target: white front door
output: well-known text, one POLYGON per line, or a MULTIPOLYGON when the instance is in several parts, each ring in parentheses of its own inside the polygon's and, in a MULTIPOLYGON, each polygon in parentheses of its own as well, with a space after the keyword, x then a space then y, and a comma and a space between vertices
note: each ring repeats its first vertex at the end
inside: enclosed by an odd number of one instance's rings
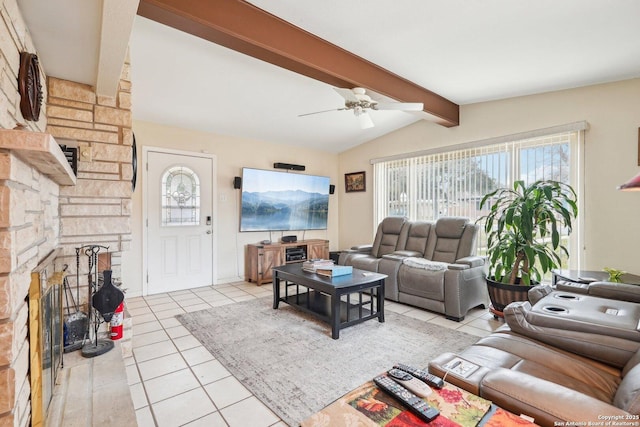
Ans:
POLYGON ((147 155, 147 170, 145 183, 146 205, 146 264, 147 268, 146 283, 147 295, 212 285, 214 276, 213 267, 213 232, 214 228, 212 183, 214 175, 214 159, 211 155, 203 156, 148 150, 147 155))

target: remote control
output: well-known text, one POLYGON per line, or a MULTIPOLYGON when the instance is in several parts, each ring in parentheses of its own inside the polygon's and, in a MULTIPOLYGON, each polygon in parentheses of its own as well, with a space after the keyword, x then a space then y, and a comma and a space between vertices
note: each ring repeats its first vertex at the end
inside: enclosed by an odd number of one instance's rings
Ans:
POLYGON ((415 377, 423 381, 429 385, 438 389, 442 388, 444 385, 444 381, 439 377, 435 375, 431 374, 426 371, 417 369, 407 365, 401 364, 397 364, 393 368, 409 373, 415 377))
POLYGON ((419 397, 425 398, 431 394, 432 392, 431 388, 424 382, 420 380, 412 375, 404 371, 394 368, 387 372, 388 376, 415 394, 419 397))
POLYGON ((401 401, 409 410, 422 420, 429 422, 436 418, 439 414, 439 410, 431 406, 425 401, 414 394, 401 385, 386 376, 382 375, 373 379, 374 383, 383 390, 389 393, 394 397, 401 401))

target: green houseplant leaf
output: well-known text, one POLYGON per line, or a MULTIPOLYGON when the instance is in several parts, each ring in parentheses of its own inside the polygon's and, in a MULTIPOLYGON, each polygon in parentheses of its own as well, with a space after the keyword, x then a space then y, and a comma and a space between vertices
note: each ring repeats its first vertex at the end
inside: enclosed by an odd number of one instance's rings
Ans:
POLYGON ((489 276, 500 282, 514 284, 519 283, 528 285, 540 281, 545 273, 560 266, 561 260, 558 251, 568 255, 568 251, 561 243, 561 230, 572 231, 572 221, 576 218, 578 213, 576 192, 567 184, 550 180, 539 180, 527 186, 522 180, 514 181, 513 188, 501 188, 485 195, 481 200, 480 208, 488 209, 488 213, 477 221, 483 222, 488 241, 487 253, 489 261, 489 276))

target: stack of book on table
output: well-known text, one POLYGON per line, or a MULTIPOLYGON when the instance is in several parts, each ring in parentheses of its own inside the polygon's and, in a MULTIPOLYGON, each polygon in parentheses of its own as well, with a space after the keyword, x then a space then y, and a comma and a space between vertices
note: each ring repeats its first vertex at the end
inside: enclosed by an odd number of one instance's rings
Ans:
POLYGON ((303 262, 302 266, 303 270, 310 272, 315 273, 318 268, 325 268, 334 266, 333 260, 323 259, 310 259, 303 262))
POLYGON ((341 276, 348 275, 352 274, 353 270, 352 266, 334 265, 333 266, 316 268, 316 274, 331 277, 341 276))

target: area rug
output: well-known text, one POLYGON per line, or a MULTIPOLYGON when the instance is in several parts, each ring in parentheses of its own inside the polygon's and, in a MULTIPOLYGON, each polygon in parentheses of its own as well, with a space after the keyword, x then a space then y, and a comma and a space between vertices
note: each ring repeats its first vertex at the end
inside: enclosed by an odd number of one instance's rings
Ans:
POLYGON ((457 352, 476 342, 478 337, 425 322, 386 310, 384 323, 372 320, 341 330, 339 340, 332 340, 330 326, 283 303, 277 311, 272 308, 272 297, 248 301, 175 316, 238 380, 285 422, 292 426, 298 426, 300 422, 356 387, 389 369, 397 362, 423 368, 427 367, 429 360, 446 351, 457 352))

